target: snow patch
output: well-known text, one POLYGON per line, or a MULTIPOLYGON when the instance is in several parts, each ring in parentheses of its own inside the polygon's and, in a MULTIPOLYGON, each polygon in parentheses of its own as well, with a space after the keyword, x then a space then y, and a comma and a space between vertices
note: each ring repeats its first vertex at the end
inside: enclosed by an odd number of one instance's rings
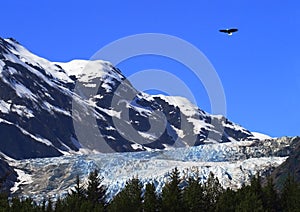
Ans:
POLYGON ((24 185, 32 183, 33 181, 31 177, 31 175, 27 174, 22 170, 20 169, 15 169, 17 168, 13 169, 16 171, 18 176, 17 181, 18 182, 15 182, 14 186, 9 190, 13 193, 17 191, 21 185, 24 185))
POLYGON ((131 146, 134 150, 143 149, 143 146, 141 144, 135 143, 136 144, 131 144, 131 146))
POLYGON ((188 99, 183 97, 177 96, 165 96, 160 94, 158 95, 153 95, 153 97, 158 97, 168 102, 170 105, 177 106, 179 107, 181 112, 186 116, 190 117, 199 114, 199 108, 188 100, 188 99))
POLYGON ((14 89, 15 89, 18 96, 22 98, 24 97, 30 99, 35 100, 33 101, 37 101, 37 96, 31 92, 28 88, 27 88, 22 84, 17 83, 13 84, 14 89))
POLYGON ((5 113, 8 114, 10 110, 10 105, 12 105, 2 100, 0 100, 0 111, 1 113, 5 113))
POLYGON ((111 126, 108 127, 106 127, 106 130, 115 130, 117 129, 111 126))
POLYGON ((265 134, 257 132, 251 132, 254 137, 259 139, 260 140, 271 139, 273 138, 265 134))
MULTIPOLYGON (((0 68, 2 68, 6 65, 5 64, 1 59, 0 61, 0 68)), ((2 71, 3 70, 0 70, 0 74, 2 71)))
POLYGON ((137 131, 142 137, 153 141, 157 140, 157 136, 155 134, 146 132, 137 131))
POLYGON ((11 125, 15 125, 13 123, 1 118, 0 119, 0 123, 5 123, 11 125))
POLYGON ((115 137, 109 135, 107 136, 106 134, 106 138, 112 140, 116 140, 115 137))
POLYGON ((187 118, 188 122, 189 122, 193 123, 194 127, 193 130, 195 134, 200 134, 201 130, 201 128, 206 128, 212 125, 208 124, 203 120, 192 118, 188 117, 190 118, 187 118))
POLYGON ((28 118, 33 118, 34 116, 33 111, 32 111, 25 106, 19 105, 14 105, 13 103, 12 108, 12 112, 16 112, 18 115, 27 117, 28 118))
POLYGON ((48 111, 50 112, 54 111, 65 115, 67 116, 71 116, 70 112, 55 106, 54 106, 47 102, 43 102, 43 104, 48 111))
POLYGON ((107 115, 118 118, 119 119, 121 119, 121 111, 116 111, 103 108, 98 107, 96 108, 106 113, 107 115))

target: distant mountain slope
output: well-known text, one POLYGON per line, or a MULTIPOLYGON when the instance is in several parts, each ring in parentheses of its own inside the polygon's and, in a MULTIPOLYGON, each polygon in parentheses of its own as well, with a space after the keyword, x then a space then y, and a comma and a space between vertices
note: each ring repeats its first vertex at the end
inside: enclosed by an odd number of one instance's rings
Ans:
POLYGON ((283 154, 287 153, 289 154, 289 158, 283 163, 274 170, 271 175, 274 180, 277 189, 281 189, 283 186, 284 182, 289 174, 294 178, 296 182, 300 183, 300 137, 294 137, 291 142, 291 146, 290 144, 283 153, 283 154))
POLYGON ((105 61, 92 61, 76 60, 66 63, 54 63, 33 54, 13 39, 0 39, 0 133, 1 137, 0 150, 4 154, 15 159, 61 156, 61 155, 78 152, 107 152, 103 147, 102 142, 113 151, 122 152, 190 146, 212 143, 248 140, 259 139, 249 131, 221 116, 211 115, 198 108, 182 97, 173 97, 160 95, 152 96, 136 90, 117 68, 105 61), (94 128, 98 133, 88 134, 94 128), (91 122, 91 117, 96 122, 91 122))
POLYGON ((9 165, 4 158, 0 156, 0 193, 5 192, 3 193, 7 193, 11 190, 9 190, 14 184, 16 182, 18 177, 19 177, 15 170, 10 166, 9 165))

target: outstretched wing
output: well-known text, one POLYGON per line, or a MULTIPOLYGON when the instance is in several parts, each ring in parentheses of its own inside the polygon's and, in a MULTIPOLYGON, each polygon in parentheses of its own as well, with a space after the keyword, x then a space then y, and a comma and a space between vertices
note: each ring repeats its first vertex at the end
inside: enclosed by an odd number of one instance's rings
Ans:
POLYGON ((239 30, 235 28, 232 28, 227 31, 230 33, 235 32, 239 30))
POLYGON ((228 33, 228 30, 226 29, 222 29, 218 31, 225 33, 228 33))

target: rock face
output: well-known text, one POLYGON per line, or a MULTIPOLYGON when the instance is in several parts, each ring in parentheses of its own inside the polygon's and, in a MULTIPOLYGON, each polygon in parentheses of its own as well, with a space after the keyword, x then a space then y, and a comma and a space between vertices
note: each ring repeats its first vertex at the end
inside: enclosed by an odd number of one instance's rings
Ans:
MULTIPOLYGON (((289 174, 291 176, 295 179, 295 181, 299 183, 300 181, 300 137, 295 137, 291 139, 291 144, 281 151, 281 154, 288 154, 289 156, 286 161, 279 166, 272 172, 271 177, 274 179, 275 187, 280 190, 282 188, 285 181, 289 174)), ((289 138, 282 138, 283 140, 289 138)))
POLYGON ((3 193, 9 192, 9 190, 14 184, 17 180, 18 175, 17 174, 12 167, 10 167, 8 163, 2 158, 0 156, 0 193, 5 192, 3 193))
POLYGON ((1 137, 0 146, 0 152, 14 159, 21 159, 59 156, 69 153, 81 151, 108 152, 118 152, 141 151, 152 149, 161 149, 173 147, 195 146, 207 143, 226 142, 257 139, 252 133, 221 116, 211 115, 203 111, 184 98, 159 95, 152 96, 136 90, 117 68, 105 61, 92 61, 76 60, 66 63, 55 63, 39 57, 30 52, 13 39, 0 39, 0 133, 1 137))

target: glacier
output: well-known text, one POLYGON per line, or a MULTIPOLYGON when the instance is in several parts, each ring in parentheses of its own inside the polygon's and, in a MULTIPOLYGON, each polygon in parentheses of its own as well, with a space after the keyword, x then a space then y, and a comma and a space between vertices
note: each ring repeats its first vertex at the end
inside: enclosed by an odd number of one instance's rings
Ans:
POLYGON ((258 173, 262 175, 269 173, 281 164, 286 160, 297 139, 293 138, 283 137, 284 138, 270 139, 262 141, 245 141, 216 144, 210 144, 193 147, 189 147, 166 150, 155 150, 140 152, 116 153, 108 153, 68 155, 50 158, 43 158, 19 160, 10 160, 10 165, 16 168, 19 175, 18 181, 11 190, 14 194, 18 194, 31 197, 37 201, 41 201, 46 197, 51 197, 54 201, 59 197, 65 196, 75 184, 75 177, 79 174, 83 184, 87 182, 88 174, 95 169, 98 169, 103 180, 103 184, 108 187, 108 199, 110 199, 124 187, 127 181, 133 177, 138 177, 144 186, 149 182, 153 182, 156 187, 157 192, 160 192, 165 183, 169 180, 169 173, 176 167, 179 169, 182 179, 186 179, 190 176, 194 176, 198 172, 201 181, 205 182, 210 172, 214 173, 224 188, 229 187, 233 189, 239 188, 244 184, 249 183, 251 177, 258 173))

